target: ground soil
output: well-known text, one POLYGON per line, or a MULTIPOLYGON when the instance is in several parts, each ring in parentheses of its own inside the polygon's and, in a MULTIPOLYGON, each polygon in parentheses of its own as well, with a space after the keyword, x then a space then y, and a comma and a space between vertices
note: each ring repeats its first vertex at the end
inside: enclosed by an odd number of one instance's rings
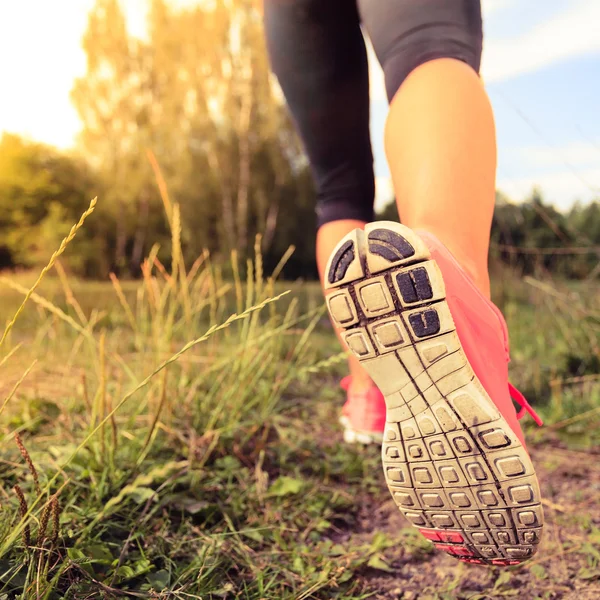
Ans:
MULTIPOLYGON (((431 598, 495 598, 516 597, 528 600, 538 598, 574 600, 600 600, 600 571, 594 565, 594 549, 589 542, 590 531, 600 527, 600 451, 586 452, 569 450, 557 440, 549 440, 531 450, 544 497, 545 525, 544 539, 537 555, 524 566, 509 569, 510 577, 506 583, 497 584, 501 571, 494 568, 465 565, 443 553, 417 554, 403 547, 391 548, 384 554, 394 573, 388 573, 368 568, 361 576, 365 592, 371 592, 374 598, 385 600, 413 600, 431 598)), ((366 495, 362 500, 362 506, 356 526, 353 530, 339 533, 339 540, 357 544, 372 538, 375 531, 394 532, 409 525, 391 500, 366 495)))

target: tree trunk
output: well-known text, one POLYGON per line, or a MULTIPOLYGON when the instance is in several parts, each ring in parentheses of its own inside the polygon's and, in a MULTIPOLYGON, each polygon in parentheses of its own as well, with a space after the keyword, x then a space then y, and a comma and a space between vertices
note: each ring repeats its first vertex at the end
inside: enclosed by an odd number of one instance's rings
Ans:
POLYGON ((125 266, 126 262, 125 258, 127 237, 126 224, 126 205, 124 199, 119 197, 118 206, 118 217, 116 225, 116 237, 115 260, 115 266, 118 274, 125 266))
POLYGON ((230 181, 226 174, 221 170, 218 158, 209 152, 208 159, 210 167, 218 179, 221 191, 222 211, 222 220, 225 237, 225 245, 230 252, 235 246, 235 227, 233 205, 233 193, 230 181))
POLYGON ((281 170, 277 170, 275 177, 275 185, 272 194, 272 199, 268 207, 265 223, 262 247, 262 252, 267 253, 274 239, 279 211, 280 203, 280 196, 283 184, 281 170))
POLYGON ((246 251, 248 231, 248 205, 250 181, 250 165, 251 161, 250 154, 250 145, 248 132, 240 134, 239 147, 239 175, 237 195, 237 247, 242 253, 246 251))
POLYGON ((253 104, 252 81, 252 72, 249 60, 243 67, 245 79, 242 85, 242 103, 240 111, 240 116, 238 136, 239 142, 239 172, 237 202, 237 247, 241 252, 245 252, 247 248, 248 228, 248 205, 251 169, 250 127, 253 104))
POLYGON ((143 252, 147 229, 149 214, 149 200, 147 190, 144 190, 140 197, 139 203, 137 224, 131 258, 130 265, 130 269, 132 273, 138 273, 143 259, 143 252))
POLYGON ((279 201, 275 201, 269 205, 269 207, 265 224, 265 230, 263 238, 262 250, 265 254, 269 249, 273 241, 275 234, 279 209, 279 201))

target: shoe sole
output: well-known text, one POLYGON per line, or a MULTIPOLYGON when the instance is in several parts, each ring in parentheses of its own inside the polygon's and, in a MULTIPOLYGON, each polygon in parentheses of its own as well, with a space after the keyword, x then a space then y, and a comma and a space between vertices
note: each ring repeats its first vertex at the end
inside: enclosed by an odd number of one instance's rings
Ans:
POLYGON ((326 287, 332 290, 326 298, 328 308, 346 343, 384 394, 387 409, 382 455, 385 478, 392 497, 409 522, 438 548, 463 561, 476 564, 507 565, 519 564, 533 556, 541 539, 543 522, 540 490, 531 460, 507 422, 499 412, 476 376, 462 348, 446 298, 444 281, 438 266, 422 239, 407 227, 391 222, 378 222, 354 231, 343 239, 333 253, 326 271, 326 287))

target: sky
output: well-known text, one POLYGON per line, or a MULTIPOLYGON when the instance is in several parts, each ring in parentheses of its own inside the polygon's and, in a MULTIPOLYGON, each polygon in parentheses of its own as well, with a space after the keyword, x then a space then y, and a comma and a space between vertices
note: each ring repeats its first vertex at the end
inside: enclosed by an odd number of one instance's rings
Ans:
MULTIPOLYGON (((515 202, 525 198, 535 185, 540 188, 546 200, 561 208, 568 208, 576 200, 585 202, 600 195, 600 36, 597 31, 600 20, 600 1, 587 0, 483 0, 484 28, 484 52, 481 72, 494 109, 498 139, 498 188, 515 202)), ((69 96, 74 79, 85 73, 85 55, 81 47, 81 41, 94 0, 21 0, 0 4, 0 131, 10 131, 66 149, 72 147, 81 126, 69 96)), ((382 72, 371 53, 371 124, 377 182, 377 201, 379 205, 390 199, 392 191, 383 149, 383 129, 387 108, 382 72)), ((121 0, 127 14, 130 31, 135 35, 143 35, 147 0, 121 0)), ((179 4, 191 4, 195 0, 175 0, 179 4)))

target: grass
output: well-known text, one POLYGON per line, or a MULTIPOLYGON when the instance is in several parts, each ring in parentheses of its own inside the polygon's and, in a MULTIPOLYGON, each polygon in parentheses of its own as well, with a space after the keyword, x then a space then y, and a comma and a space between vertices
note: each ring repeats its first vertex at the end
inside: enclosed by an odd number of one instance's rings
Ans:
POLYGON ((598 351, 600 309, 597 284, 574 285, 518 280, 510 272, 495 281, 496 298, 508 317, 513 347, 512 379, 535 401, 550 427, 530 432, 543 474, 547 473, 549 532, 542 558, 510 571, 468 568, 438 554, 407 525, 389 500, 379 468, 377 449, 344 446, 336 422, 340 398, 336 386, 345 360, 328 325, 317 284, 281 283, 262 271, 259 239, 253 260, 232 259, 230 281, 205 254, 187 271, 179 253, 177 205, 169 208, 175 252, 170 266, 158 263, 155 248, 144 264, 142 281, 81 282, 66 276, 57 258, 47 277, 25 274, 3 278, 0 293, 1 316, 8 328, 0 352, 0 473, 0 599, 119 598, 367 598, 490 598, 510 596, 519 585, 532 598, 558 598, 568 583, 580 599, 600 581, 600 514, 591 511, 600 473, 585 470, 586 485, 569 485, 573 461, 599 448, 600 398, 598 351), (11 327, 10 322, 27 296, 29 300, 11 327), (573 513, 564 507, 569 501, 581 509, 573 513))

